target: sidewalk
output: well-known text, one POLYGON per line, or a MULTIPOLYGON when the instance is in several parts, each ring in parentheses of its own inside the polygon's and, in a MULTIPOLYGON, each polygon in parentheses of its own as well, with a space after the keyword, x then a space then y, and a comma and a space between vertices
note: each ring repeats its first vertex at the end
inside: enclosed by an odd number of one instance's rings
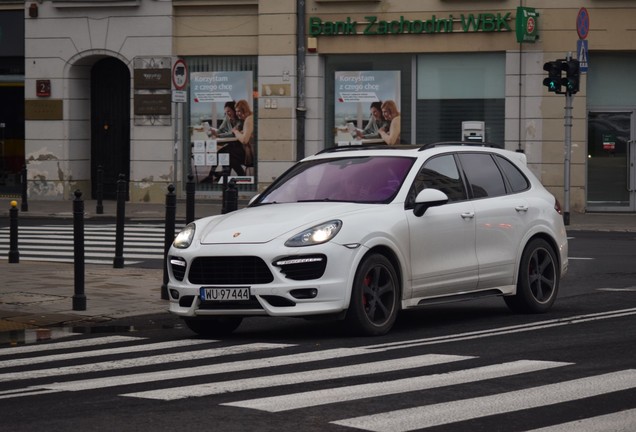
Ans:
MULTIPOLYGON (((50 327, 81 325, 93 325, 123 318, 148 314, 167 313, 168 301, 161 299, 161 286, 163 282, 163 270, 128 267, 118 269, 103 265, 85 265, 84 290, 86 301, 86 311, 73 311, 74 281, 74 264, 23 261, 9 265, 7 257, 0 257, 0 346, 8 342, 7 335, 28 331, 50 334, 50 327)), ((636 214, 571 213, 568 232, 583 230, 600 231, 636 232, 636 214)), ((72 201, 30 201, 28 212, 19 211, 19 219, 27 217, 72 218, 72 201)), ((165 220, 165 204, 126 203, 126 220, 165 220)), ((103 217, 114 218, 116 213, 116 204, 113 200, 104 202, 104 215, 96 215, 96 201, 85 201, 85 220, 103 217)), ((207 201, 195 204, 195 217, 201 217, 221 213, 221 202, 207 201)), ((0 198, 0 213, 4 226, 8 225, 11 198, 0 198)), ((185 201, 177 203, 177 222, 185 222, 185 201)), ((16 199, 18 210, 22 204, 16 199)), ((239 209, 246 204, 239 203, 239 209)))

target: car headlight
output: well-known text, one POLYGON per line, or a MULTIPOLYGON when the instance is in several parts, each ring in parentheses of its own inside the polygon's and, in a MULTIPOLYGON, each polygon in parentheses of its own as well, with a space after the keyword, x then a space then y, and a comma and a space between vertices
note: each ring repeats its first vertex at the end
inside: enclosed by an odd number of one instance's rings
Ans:
POLYGON ((339 231, 342 226, 342 221, 338 220, 332 220, 305 230, 297 234, 286 241, 285 246, 292 247, 298 247, 322 244, 331 240, 339 231))
POLYGON ((190 223, 182 230, 178 234, 175 238, 174 243, 173 241, 173 246, 180 249, 184 249, 188 248, 191 244, 195 234, 196 227, 194 223, 190 223))

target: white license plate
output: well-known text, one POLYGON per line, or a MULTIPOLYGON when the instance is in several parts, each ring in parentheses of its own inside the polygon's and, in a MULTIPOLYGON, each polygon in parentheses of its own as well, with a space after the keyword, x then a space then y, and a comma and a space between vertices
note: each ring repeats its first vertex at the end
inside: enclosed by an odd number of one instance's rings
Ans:
POLYGON ((200 297, 202 301, 248 301, 250 298, 250 291, 249 287, 232 288, 214 287, 202 287, 200 290, 200 297))

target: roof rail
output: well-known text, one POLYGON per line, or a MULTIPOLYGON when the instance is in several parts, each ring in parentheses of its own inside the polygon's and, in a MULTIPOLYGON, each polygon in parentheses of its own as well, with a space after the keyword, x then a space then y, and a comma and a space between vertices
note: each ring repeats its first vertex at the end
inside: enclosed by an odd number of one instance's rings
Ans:
POLYGON ((384 144, 380 144, 375 143, 371 144, 352 145, 342 146, 334 146, 326 148, 315 154, 333 153, 343 151, 367 150, 370 149, 392 149, 417 148, 414 146, 404 146, 406 145, 391 146, 384 144))
POLYGON ((447 146, 462 146, 483 147, 496 148, 503 149, 503 146, 491 143, 486 142, 466 141, 446 141, 442 142, 436 142, 423 145, 418 149, 421 151, 432 148, 447 146))

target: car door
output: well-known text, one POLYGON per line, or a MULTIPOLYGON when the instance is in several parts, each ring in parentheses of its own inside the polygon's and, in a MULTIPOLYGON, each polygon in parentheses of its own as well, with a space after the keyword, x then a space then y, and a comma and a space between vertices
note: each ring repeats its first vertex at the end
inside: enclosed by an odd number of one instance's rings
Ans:
POLYGON ((412 187, 409 196, 411 202, 419 192, 425 188, 433 188, 443 191, 449 198, 449 202, 443 205, 429 208, 421 217, 415 215, 407 202, 406 216, 409 226, 413 297, 422 297, 439 296, 451 293, 474 290, 477 285, 478 269, 475 245, 475 223, 473 206, 469 200, 453 154, 449 153, 433 157, 425 162, 420 170, 412 187))
POLYGON ((472 202, 474 206, 476 227, 476 254, 479 266, 479 289, 511 285, 514 278, 515 264, 520 244, 525 233, 531 211, 528 200, 523 192, 529 188, 530 184, 520 171, 509 161, 501 156, 488 153, 464 153, 458 155, 462 169, 472 192, 472 202))

